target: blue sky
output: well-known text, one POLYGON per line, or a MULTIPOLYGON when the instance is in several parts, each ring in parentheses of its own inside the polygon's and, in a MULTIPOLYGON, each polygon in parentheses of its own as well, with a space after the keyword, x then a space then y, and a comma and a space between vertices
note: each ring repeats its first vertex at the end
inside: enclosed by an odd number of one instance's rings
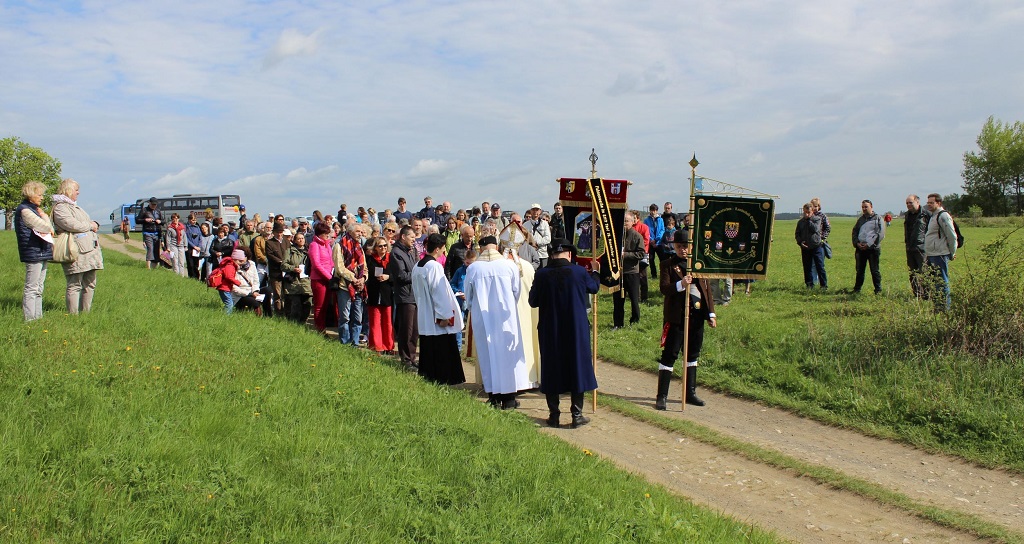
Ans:
POLYGON ((65 175, 82 182, 81 204, 100 219, 118 204, 153 195, 189 192, 238 193, 251 211, 309 214, 314 208, 333 213, 340 203, 392 208, 400 195, 419 208, 424 194, 462 206, 497 200, 506 209, 523 209, 536 200, 548 207, 557 197, 555 178, 588 176, 590 149, 597 148, 599 176, 631 180, 630 205, 638 208, 672 199, 678 205, 688 197, 688 159, 696 152, 699 174, 781 196, 777 209, 794 212, 812 196, 822 197, 826 212, 856 213, 862 198, 874 200, 877 211, 899 210, 907 193, 960 192, 960 165, 988 116, 1008 121, 1024 120, 1023 5, 1016 2, 907 1, 903 2, 416 2, 220 1, 0 2, 0 137, 15 135, 62 160, 65 175))

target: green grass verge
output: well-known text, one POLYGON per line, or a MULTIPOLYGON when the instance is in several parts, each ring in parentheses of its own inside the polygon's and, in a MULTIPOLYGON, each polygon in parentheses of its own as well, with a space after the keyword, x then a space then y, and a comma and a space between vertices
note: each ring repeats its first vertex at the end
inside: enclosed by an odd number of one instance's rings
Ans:
MULTIPOLYGON (((910 295, 901 220, 893 221, 882 249, 883 296, 870 295, 870 276, 863 295, 847 293, 854 283, 854 256, 849 240, 854 218, 840 218, 833 221, 834 258, 826 262, 830 291, 809 290, 804 287, 799 249, 792 240, 793 220, 777 223, 767 280, 754 283, 750 297, 737 291, 728 307, 718 309, 719 328, 706 330, 699 382, 715 389, 788 409, 823 422, 909 443, 924 449, 953 454, 983 465, 1024 472, 1024 359, 976 356, 945 344, 950 322, 910 295)), ((662 321, 661 297, 655 280, 650 281, 650 305, 643 306, 641 324, 611 332, 611 298, 606 295, 599 296, 600 358, 633 368, 655 372, 662 321)), ((1008 237, 1010 242, 1019 244, 1023 233, 990 228, 961 227, 968 241, 950 266, 954 301, 978 296, 967 281, 987 275, 983 249, 985 244, 1008 237)), ((1020 295, 1021 276, 1017 270, 977 288, 995 289, 991 296, 1020 295)), ((983 339, 987 335, 971 323, 963 330, 983 339)))
POLYGON ((906 495, 862 479, 849 476, 837 470, 801 461, 773 450, 764 448, 726 436, 707 427, 684 419, 669 418, 639 407, 628 401, 609 395, 600 395, 598 403, 626 416, 734 453, 756 462, 788 471, 840 490, 852 492, 885 505, 895 507, 934 523, 981 537, 1007 543, 1024 543, 1024 535, 1010 531, 1001 526, 962 512, 923 504, 906 495))
POLYGON ((303 327, 242 314, 225 316, 213 291, 164 271, 146 271, 137 260, 107 250, 92 313, 75 317, 63 313, 63 276, 59 266, 51 266, 45 288, 45 318, 25 325, 19 308, 22 286, 13 235, 0 234, 0 262, 5 262, 0 323, 6 330, 0 350, 0 506, 0 536, 10 542, 189 541, 306 542, 777 542, 774 536, 704 509, 537 430, 535 424, 522 415, 492 410, 462 390, 432 386, 363 351, 344 348, 303 327))

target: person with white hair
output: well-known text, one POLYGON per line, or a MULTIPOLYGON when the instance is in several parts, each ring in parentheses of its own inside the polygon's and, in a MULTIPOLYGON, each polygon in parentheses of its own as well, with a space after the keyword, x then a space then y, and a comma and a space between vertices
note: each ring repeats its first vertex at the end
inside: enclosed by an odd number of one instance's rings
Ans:
POLYGON ((362 228, 358 223, 351 223, 346 226, 346 234, 336 240, 332 249, 334 264, 334 277, 342 279, 337 292, 338 312, 338 328, 339 342, 358 346, 362 328, 363 296, 367 274, 365 256, 360 239, 362 228))
POLYGON ((52 210, 54 229, 58 235, 63 232, 69 233, 73 238, 78 255, 74 262, 62 263, 67 282, 66 297, 67 310, 71 314, 85 313, 91 310, 96 284, 96 271, 104 268, 98 235, 99 224, 91 219, 84 209, 78 206, 77 201, 80 191, 80 184, 71 178, 66 178, 59 187, 58 192, 53 198, 54 206, 52 210))
POLYGON ((23 315, 26 322, 41 318, 43 313, 42 297, 48 262, 53 257, 52 230, 50 220, 41 205, 46 189, 45 185, 38 181, 30 181, 23 186, 22 191, 24 199, 14 212, 14 224, 17 237, 19 257, 26 267, 25 284, 23 294, 23 315))

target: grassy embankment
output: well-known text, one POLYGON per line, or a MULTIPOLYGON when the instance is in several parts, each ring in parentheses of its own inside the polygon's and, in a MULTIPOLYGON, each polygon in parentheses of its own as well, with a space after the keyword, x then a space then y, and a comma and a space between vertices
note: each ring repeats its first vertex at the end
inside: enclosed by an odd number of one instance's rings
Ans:
POLYGON ((462 390, 432 386, 376 357, 326 341, 305 328, 249 315, 224 316, 214 294, 196 282, 182 281, 163 271, 149 273, 128 257, 107 250, 92 314, 74 317, 63 314, 63 277, 59 265, 50 268, 45 295, 45 318, 30 324, 22 323, 20 305, 23 275, 12 235, 0 233, 0 259, 4 264, 0 326, 7 330, 0 357, 0 511, 0 536, 10 542, 189 541, 306 542, 467 541, 506 542, 584 541, 775 542, 772 536, 695 506, 596 457, 536 431, 535 424, 521 414, 493 411, 462 390))
MULTIPOLYGON (((1024 359, 1021 355, 1024 299, 1022 232, 1001 228, 961 227, 967 241, 950 266, 954 303, 950 314, 934 314, 930 303, 917 301, 910 295, 901 220, 894 221, 882 246, 883 295, 873 296, 869 273, 862 294, 852 295, 855 267, 850 235, 854 218, 832 220, 833 259, 826 261, 830 291, 809 290, 804 287, 799 247, 793 241, 794 220, 777 223, 767 280, 754 283, 750 297, 737 290, 729 307, 718 309, 719 327, 707 333, 699 381, 725 392, 774 404, 820 420, 960 456, 982 464, 1024 471, 1024 359), (984 249, 994 241, 1009 245, 984 249)), ((602 295, 599 307, 601 332, 600 357, 654 373, 661 330, 661 296, 652 279, 650 305, 642 307, 642 322, 636 327, 611 332, 611 299, 602 295)))

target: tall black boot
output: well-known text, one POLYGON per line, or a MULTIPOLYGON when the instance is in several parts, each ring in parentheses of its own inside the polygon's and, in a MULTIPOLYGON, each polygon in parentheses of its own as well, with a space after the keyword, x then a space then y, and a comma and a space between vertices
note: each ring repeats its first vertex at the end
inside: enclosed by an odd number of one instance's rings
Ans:
POLYGON ((559 420, 560 414, 559 406, 560 400, 558 394, 547 393, 546 396, 547 405, 549 409, 549 417, 546 421, 549 426, 557 428, 560 424, 559 420))
POLYGON ((705 406, 705 402, 696 396, 695 389, 696 391, 696 376, 697 366, 692 366, 686 368, 687 376, 687 389, 685 399, 686 404, 697 406, 705 406))
POLYGON ((584 393, 575 393, 571 393, 571 414, 572 418, 571 423, 571 428, 576 428, 588 424, 591 420, 583 416, 583 409, 584 393))
POLYGON ((667 410, 667 399, 672 376, 672 370, 660 370, 659 373, 655 406, 656 410, 667 410))

